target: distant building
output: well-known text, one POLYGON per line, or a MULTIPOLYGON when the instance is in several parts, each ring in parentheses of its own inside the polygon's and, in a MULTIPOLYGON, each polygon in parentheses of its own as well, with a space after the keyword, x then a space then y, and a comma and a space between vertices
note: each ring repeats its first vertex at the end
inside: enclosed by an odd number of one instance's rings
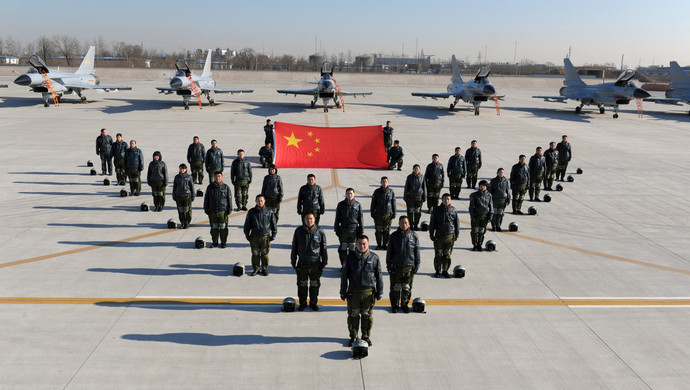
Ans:
POLYGON ((19 63, 19 58, 15 56, 0 56, 0 64, 14 65, 18 65, 19 63))

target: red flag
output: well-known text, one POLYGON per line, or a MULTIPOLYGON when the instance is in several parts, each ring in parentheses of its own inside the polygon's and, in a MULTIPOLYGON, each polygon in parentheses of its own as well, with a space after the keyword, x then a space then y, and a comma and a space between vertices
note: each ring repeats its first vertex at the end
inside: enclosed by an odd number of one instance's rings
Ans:
POLYGON ((388 167, 383 138, 382 126, 336 127, 319 127, 305 126, 281 122, 275 122, 274 130, 275 134, 275 165, 280 168, 353 168, 384 169, 388 167))

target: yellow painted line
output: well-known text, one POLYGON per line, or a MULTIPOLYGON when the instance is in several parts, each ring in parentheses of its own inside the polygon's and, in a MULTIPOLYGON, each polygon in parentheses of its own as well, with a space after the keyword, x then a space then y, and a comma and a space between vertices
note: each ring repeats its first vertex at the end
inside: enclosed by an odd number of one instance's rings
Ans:
POLYGON ((516 237, 544 244, 588 254, 628 263, 650 267, 683 274, 690 275, 690 271, 646 262, 631 259, 619 256, 604 253, 591 250, 558 243, 528 236, 513 232, 505 232, 502 234, 507 234, 516 237))
MULTIPOLYGON (((85 298, 53 297, 0 297, 0 304, 27 304, 94 305, 243 305, 282 305, 282 298, 244 298, 240 297, 218 298, 181 298, 85 298)), ((430 306, 615 306, 690 306, 690 298, 565 298, 563 299, 425 299, 425 303, 430 306)), ((339 299, 331 298, 319 298, 319 304, 326 306, 346 306, 345 302, 339 299)), ((391 302, 387 299, 382 299, 377 305, 389 306, 391 302)))

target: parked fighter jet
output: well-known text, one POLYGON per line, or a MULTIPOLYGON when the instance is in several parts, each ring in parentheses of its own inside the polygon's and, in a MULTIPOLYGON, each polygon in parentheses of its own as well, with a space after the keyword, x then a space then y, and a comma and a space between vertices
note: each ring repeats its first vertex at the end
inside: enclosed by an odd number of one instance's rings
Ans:
POLYGON ((49 70, 46 64, 39 56, 35 55, 30 56, 29 62, 32 67, 26 73, 21 75, 14 80, 14 83, 21 86, 30 86, 34 92, 41 93, 44 101, 44 105, 48 107, 51 100, 57 105, 63 95, 74 93, 80 97, 82 103, 86 103, 86 97, 81 93, 86 89, 91 89, 102 90, 108 92, 115 90, 130 90, 133 88, 126 86, 110 86, 100 85, 100 79, 94 73, 95 47, 91 45, 78 69, 73 73, 49 70))
POLYGON ((195 94, 199 102, 201 108, 201 102, 200 95, 205 95, 212 107, 215 102, 212 93, 227 93, 231 94, 240 93, 252 93, 253 89, 233 88, 222 88, 216 87, 215 81, 211 76, 211 56, 213 52, 209 49, 202 73, 200 76, 193 74, 190 69, 186 59, 178 59, 175 65, 177 69, 175 76, 170 79, 170 87, 155 87, 161 93, 170 94, 175 93, 183 97, 183 103, 187 111, 189 108, 189 101, 192 95, 195 94))
POLYGON ((644 101, 650 101, 661 104, 678 105, 682 105, 681 103, 690 104, 690 79, 686 73, 681 68, 676 61, 671 61, 670 66, 671 80, 670 87, 672 88, 665 93, 666 98, 648 98, 644 101))
POLYGON ((288 95, 292 94, 296 96, 298 95, 309 95, 314 97, 310 107, 314 107, 319 98, 323 99, 324 107, 324 112, 328 112, 328 100, 332 99, 336 108, 341 108, 341 103, 338 99, 339 94, 341 100, 343 96, 353 96, 356 98, 357 94, 363 96, 373 94, 369 91, 342 91, 333 76, 333 69, 330 62, 325 62, 322 64, 321 75, 321 79, 317 82, 312 82, 319 85, 315 88, 306 90, 277 90, 278 93, 282 93, 288 95))
POLYGON ((449 97, 455 97, 454 102, 450 104, 450 110, 452 111, 457 103, 462 99, 464 102, 473 104, 474 110, 474 114, 479 116, 479 107, 481 102, 484 102, 491 98, 495 97, 496 100, 503 99, 506 95, 496 95, 496 91, 494 87, 490 82, 488 78, 490 71, 487 67, 481 67, 473 81, 464 82, 461 76, 455 55, 452 55, 452 65, 451 63, 453 75, 451 78, 451 83, 447 87, 447 92, 439 93, 431 93, 413 92, 411 96, 419 96, 425 98, 431 98, 435 100, 439 98, 445 99, 449 97))
POLYGON ((565 57, 564 62, 565 77, 564 86, 559 90, 560 96, 533 96, 533 98, 540 98, 548 102, 559 102, 564 103, 568 99, 573 99, 581 102, 574 112, 579 113, 584 105, 597 105, 602 115, 605 111, 605 106, 613 106, 614 110, 613 118, 618 118, 618 106, 622 104, 627 104, 633 99, 640 99, 647 98, 651 96, 647 91, 635 85, 632 79, 635 75, 634 71, 629 69, 624 71, 615 82, 592 85, 585 84, 580 77, 569 59, 565 57))

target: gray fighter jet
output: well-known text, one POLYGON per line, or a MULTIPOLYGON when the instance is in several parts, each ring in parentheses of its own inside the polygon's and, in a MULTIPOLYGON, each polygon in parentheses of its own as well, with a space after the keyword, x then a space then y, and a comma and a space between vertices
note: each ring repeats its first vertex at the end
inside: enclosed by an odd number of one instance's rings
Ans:
POLYGON ((29 63, 32 67, 25 73, 15 79, 14 83, 21 86, 30 86, 34 92, 41 93, 43 98, 45 107, 49 106, 51 99, 57 106, 62 96, 73 93, 73 92, 80 97, 82 103, 86 103, 86 98, 83 94, 83 91, 88 89, 97 90, 102 90, 107 92, 119 90, 131 90, 132 88, 128 86, 112 86, 100 85, 100 80, 94 73, 95 47, 91 45, 78 69, 73 73, 49 70, 46 64, 39 56, 35 55, 30 56, 29 63))
POLYGON ((289 95, 291 94, 295 96, 300 95, 309 95, 314 97, 310 107, 314 107, 319 98, 323 100, 324 106, 324 112, 328 112, 328 101, 332 99, 336 108, 340 108, 342 102, 338 100, 340 95, 341 101, 343 96, 359 96, 372 95, 371 91, 343 91, 333 77, 333 69, 330 62, 325 62, 322 64, 321 75, 321 79, 317 82, 312 82, 318 86, 312 89, 302 90, 277 90, 278 93, 289 95))
POLYGON ((479 116, 479 109, 481 102, 485 102, 492 98, 496 100, 503 99, 506 95, 496 95, 495 87, 491 84, 488 78, 490 71, 488 67, 481 67, 473 80, 464 82, 460 74, 460 70, 455 55, 453 55, 451 64, 453 74, 451 79, 451 83, 447 87, 447 92, 437 93, 414 92, 410 95, 426 98, 431 98, 435 100, 439 98, 445 99, 449 97, 455 97, 454 102, 450 104, 450 110, 452 111, 457 103, 462 99, 464 102, 472 104, 474 108, 474 114, 479 116))
POLYGON ((660 104, 679 105, 682 103, 690 104, 690 78, 681 68, 676 61, 670 62, 671 83, 670 86, 672 88, 665 93, 666 98, 648 98, 644 100, 660 104))
POLYGON ((573 99, 581 102, 574 112, 579 113, 584 105, 597 105, 601 114, 605 112, 605 106, 613 106, 614 110, 613 118, 618 118, 618 106, 622 104, 628 104, 631 100, 647 98, 651 96, 648 92, 636 85, 632 80, 635 74, 635 71, 629 69, 624 71, 615 82, 590 85, 585 84, 580 77, 569 59, 565 57, 564 62, 565 77, 564 86, 559 90, 560 96, 533 96, 533 98, 540 98, 548 102, 557 102, 564 103, 568 99, 573 99))
POLYGON ((160 93, 170 94, 175 93, 183 97, 183 103, 186 111, 189 109, 189 101, 194 93, 201 109, 201 95, 205 95, 210 105, 213 106, 215 102, 212 93, 226 93, 230 94, 241 93, 252 93, 253 89, 235 88, 222 88, 216 87, 215 81, 211 76, 211 56, 213 52, 209 49, 201 76, 192 73, 186 59, 178 59, 175 65, 177 69, 175 76, 170 79, 170 87, 157 87, 160 93))

